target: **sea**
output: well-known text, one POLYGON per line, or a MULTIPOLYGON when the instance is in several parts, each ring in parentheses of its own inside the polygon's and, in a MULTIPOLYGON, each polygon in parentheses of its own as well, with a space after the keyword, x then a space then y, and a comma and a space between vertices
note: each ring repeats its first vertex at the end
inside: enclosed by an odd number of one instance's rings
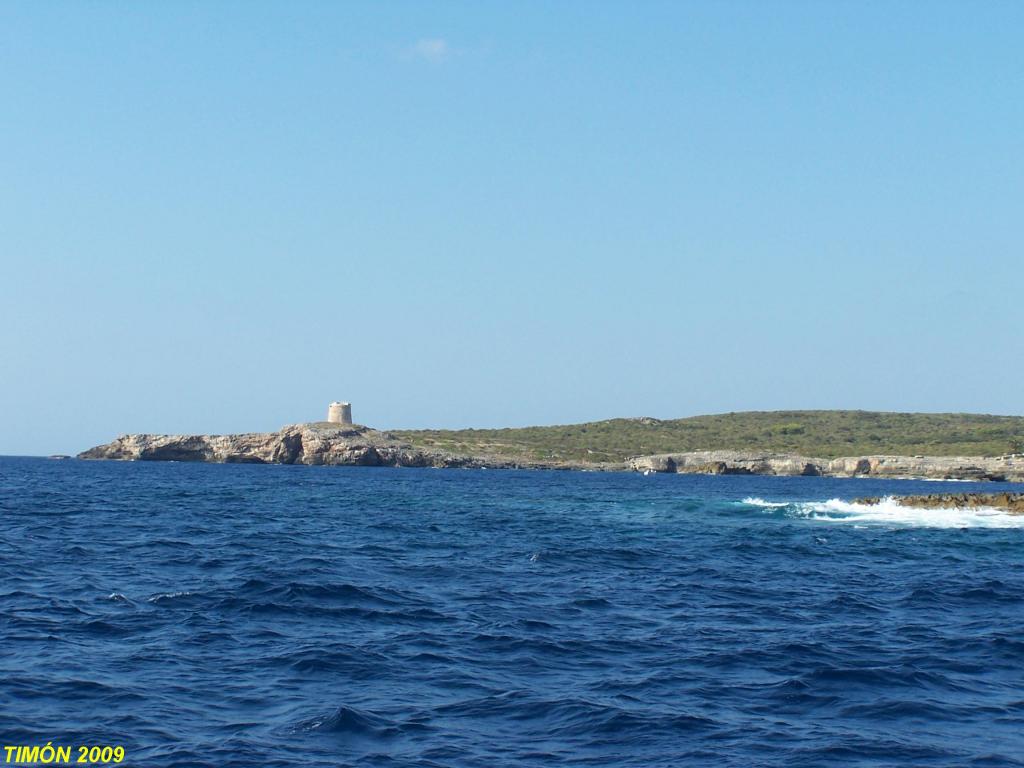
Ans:
POLYGON ((580 472, 227 465, 2 458, 0 473, 0 746, 122 746, 130 766, 446 766, 1024 766, 1024 519, 989 510, 962 512, 855 504, 861 496, 1024 489, 1010 484, 580 472))

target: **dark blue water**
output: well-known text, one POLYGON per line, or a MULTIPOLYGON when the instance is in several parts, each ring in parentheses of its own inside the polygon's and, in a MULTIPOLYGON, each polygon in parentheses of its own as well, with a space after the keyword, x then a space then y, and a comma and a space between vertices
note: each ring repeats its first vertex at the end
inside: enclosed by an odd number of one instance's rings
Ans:
POLYGON ((804 502, 869 495, 972 489, 970 485, 829 479, 127 463, 1 459, 0 464, 0 737, 4 744, 124 744, 129 765, 160 766, 889 766, 1024 766, 1024 526, 1024 519, 974 514, 958 518, 804 502), (772 508, 746 499, 795 502, 772 508))

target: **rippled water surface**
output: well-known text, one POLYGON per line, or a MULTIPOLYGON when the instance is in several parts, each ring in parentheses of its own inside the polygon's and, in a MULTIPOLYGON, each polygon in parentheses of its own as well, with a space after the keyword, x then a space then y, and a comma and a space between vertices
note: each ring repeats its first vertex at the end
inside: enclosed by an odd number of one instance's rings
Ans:
POLYGON ((131 766, 542 766, 547 765, 1024 766, 1024 519, 982 512, 962 514, 852 506, 855 496, 971 490, 971 485, 830 479, 128 463, 0 459, 0 736, 5 744, 123 743, 131 766))

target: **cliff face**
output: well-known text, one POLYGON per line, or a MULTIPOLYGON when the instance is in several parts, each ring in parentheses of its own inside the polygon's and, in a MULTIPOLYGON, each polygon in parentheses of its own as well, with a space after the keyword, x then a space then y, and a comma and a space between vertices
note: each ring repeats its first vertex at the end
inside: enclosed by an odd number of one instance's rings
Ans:
POLYGON ((785 454, 721 451, 702 451, 634 457, 628 461, 630 468, 636 471, 691 473, 830 476, 841 477, 870 476, 884 478, 916 478, 1024 481, 1024 456, 988 457, 872 456, 839 458, 831 460, 785 454))
POLYGON ((95 447, 79 454, 79 458, 151 461, 184 461, 230 463, 262 463, 324 465, 399 466, 425 466, 454 467, 479 465, 472 459, 441 453, 423 452, 384 433, 361 426, 343 426, 319 423, 288 426, 276 433, 256 433, 229 435, 157 435, 143 434, 125 435, 108 444, 95 447))

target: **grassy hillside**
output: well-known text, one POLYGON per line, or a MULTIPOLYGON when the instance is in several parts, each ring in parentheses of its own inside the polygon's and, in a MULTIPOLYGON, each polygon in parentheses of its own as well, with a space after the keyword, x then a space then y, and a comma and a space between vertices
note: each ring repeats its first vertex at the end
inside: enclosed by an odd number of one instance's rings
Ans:
POLYGON ((1024 417, 959 414, 925 414, 852 411, 776 411, 720 414, 672 420, 643 418, 611 420, 573 425, 500 429, 438 430, 399 431, 394 434, 418 446, 476 455, 486 454, 535 460, 597 461, 620 461, 632 455, 712 449, 726 449, 788 452, 824 458, 866 454, 995 456, 1024 451, 1024 417))

